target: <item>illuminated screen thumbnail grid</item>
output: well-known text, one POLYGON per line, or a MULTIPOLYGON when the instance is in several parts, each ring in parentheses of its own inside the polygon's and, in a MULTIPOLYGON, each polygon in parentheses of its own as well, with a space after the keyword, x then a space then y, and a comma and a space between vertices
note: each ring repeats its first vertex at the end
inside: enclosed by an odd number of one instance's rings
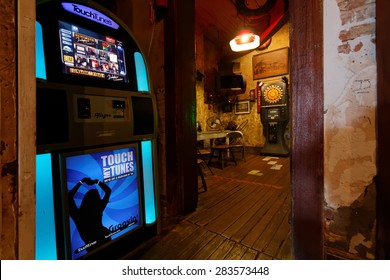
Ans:
POLYGON ((61 56, 64 74, 70 74, 90 77, 117 82, 129 83, 126 67, 125 56, 123 42, 109 36, 105 36, 69 23, 59 21, 59 32, 61 51, 61 56))

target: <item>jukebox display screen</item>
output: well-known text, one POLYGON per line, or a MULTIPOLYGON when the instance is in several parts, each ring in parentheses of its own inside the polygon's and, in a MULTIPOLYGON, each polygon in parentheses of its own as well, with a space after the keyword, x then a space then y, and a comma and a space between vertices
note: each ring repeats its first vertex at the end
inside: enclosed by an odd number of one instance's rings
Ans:
POLYGON ((126 66, 124 46, 122 42, 117 39, 110 36, 99 34, 72 24, 61 21, 58 21, 59 25, 59 35, 61 51, 61 57, 63 68, 63 73, 72 75, 83 76, 122 83, 128 83, 129 81, 126 66))
POLYGON ((78 259, 104 246, 108 245, 116 239, 142 226, 142 221, 139 183, 140 179, 137 160, 137 145, 131 145, 107 150, 94 150, 90 152, 78 154, 72 153, 62 155, 63 177, 64 209, 66 209, 64 219, 66 226, 68 258, 78 259))

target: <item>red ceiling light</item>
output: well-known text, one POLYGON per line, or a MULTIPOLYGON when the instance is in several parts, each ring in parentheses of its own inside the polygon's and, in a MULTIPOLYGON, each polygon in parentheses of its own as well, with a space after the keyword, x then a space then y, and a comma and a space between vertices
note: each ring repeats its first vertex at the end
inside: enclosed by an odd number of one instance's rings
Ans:
POLYGON ((230 46, 233 51, 237 52, 249 50, 254 49, 260 46, 260 37, 249 30, 242 30, 242 31, 238 33, 236 37, 230 41, 230 46))

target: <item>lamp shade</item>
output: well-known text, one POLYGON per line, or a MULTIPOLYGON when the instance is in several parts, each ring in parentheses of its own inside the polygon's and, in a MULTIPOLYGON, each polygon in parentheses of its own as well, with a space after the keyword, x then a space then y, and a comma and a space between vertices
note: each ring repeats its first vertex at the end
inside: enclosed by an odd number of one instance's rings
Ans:
POLYGON ((236 37, 230 41, 230 46, 232 50, 236 52, 249 50, 254 49, 260 46, 260 37, 249 30, 242 30, 242 31, 238 33, 236 37))

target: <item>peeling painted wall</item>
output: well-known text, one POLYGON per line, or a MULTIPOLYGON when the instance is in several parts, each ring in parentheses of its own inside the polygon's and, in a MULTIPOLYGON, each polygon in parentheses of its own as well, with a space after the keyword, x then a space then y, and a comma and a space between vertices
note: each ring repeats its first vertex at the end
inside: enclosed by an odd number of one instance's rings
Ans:
POLYGON ((325 198, 324 218, 325 222, 325 243, 328 255, 373 259, 375 250, 375 186, 373 182, 376 171, 376 133, 375 129, 376 91, 375 24, 375 0, 344 1, 340 0, 324 0, 324 89, 325 139, 324 156, 325 186, 324 190, 325 198))

